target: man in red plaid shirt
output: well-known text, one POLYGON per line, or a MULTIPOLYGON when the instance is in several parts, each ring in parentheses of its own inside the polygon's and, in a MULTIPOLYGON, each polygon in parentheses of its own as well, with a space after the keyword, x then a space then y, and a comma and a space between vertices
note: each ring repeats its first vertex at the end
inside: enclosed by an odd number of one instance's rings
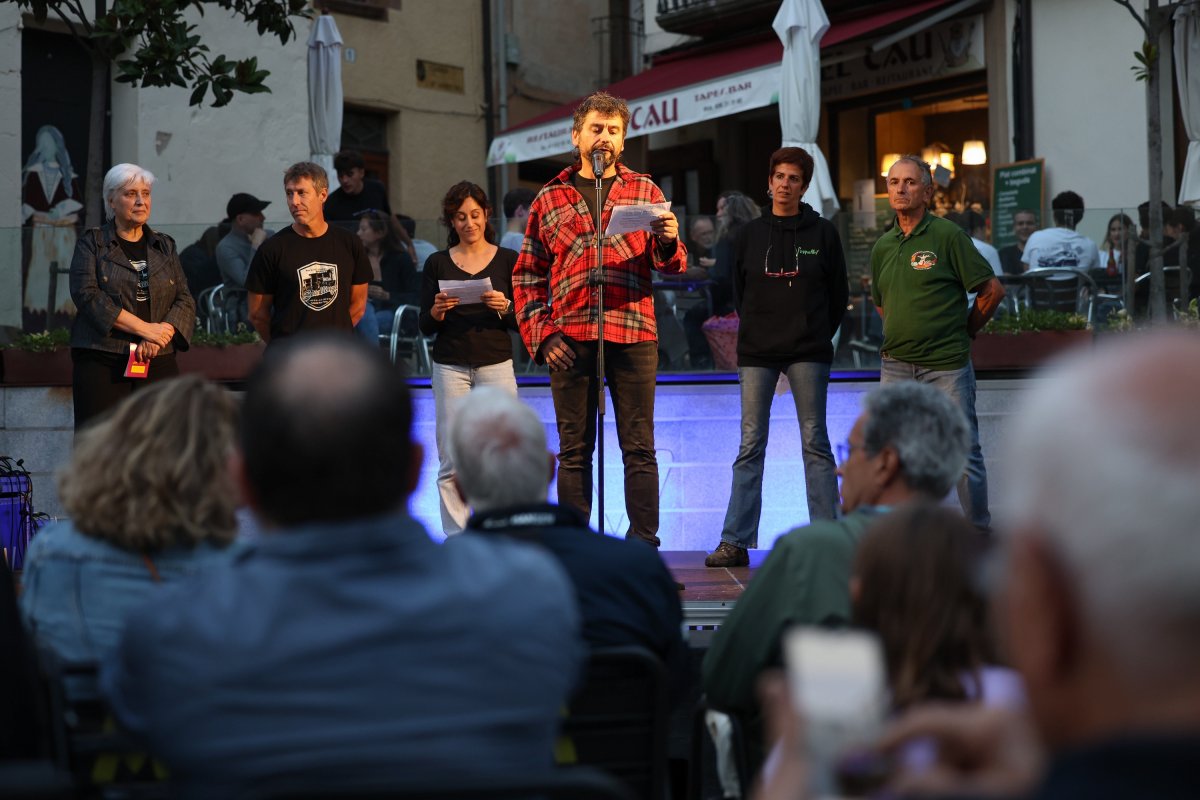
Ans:
MULTIPOLYGON (((626 102, 600 91, 586 98, 574 113, 572 141, 579 159, 539 191, 530 210, 524 244, 513 273, 514 300, 522 337, 535 361, 549 365, 559 438, 558 501, 590 517, 597 410, 598 281, 593 278, 596 266, 593 151, 603 155, 601 226, 607 227, 614 206, 664 202, 663 192, 647 177, 619 164, 630 114, 626 102)), ((658 472, 653 427, 657 362, 657 337, 652 294, 652 271, 680 273, 686 270, 686 249, 678 237, 678 219, 668 211, 657 218, 650 230, 605 237, 603 253, 605 373, 612 400, 625 473, 625 497, 630 526, 627 536, 658 546, 658 472)))

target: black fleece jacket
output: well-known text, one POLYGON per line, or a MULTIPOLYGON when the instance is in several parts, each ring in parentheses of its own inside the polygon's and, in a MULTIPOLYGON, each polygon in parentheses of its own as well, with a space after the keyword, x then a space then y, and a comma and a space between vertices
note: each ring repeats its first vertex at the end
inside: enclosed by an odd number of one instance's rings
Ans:
POLYGON ((767 207, 760 218, 743 225, 734 243, 733 285, 735 306, 740 318, 737 350, 739 366, 783 368, 794 362, 833 362, 832 337, 839 327, 846 310, 849 295, 846 266, 841 242, 834 224, 822 218, 808 205, 802 203, 798 215, 778 218, 767 207))

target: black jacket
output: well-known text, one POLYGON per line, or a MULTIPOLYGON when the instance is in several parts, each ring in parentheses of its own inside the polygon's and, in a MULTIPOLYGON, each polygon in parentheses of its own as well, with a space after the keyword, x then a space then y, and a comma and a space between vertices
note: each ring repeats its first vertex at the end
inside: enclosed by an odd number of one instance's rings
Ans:
POLYGON ((833 362, 832 339, 845 315, 849 294, 844 254, 836 228, 806 204, 801 204, 799 215, 777 218, 768 207, 760 218, 743 225, 734 243, 733 285, 735 306, 740 318, 737 352, 739 366, 783 368, 794 362, 833 362))

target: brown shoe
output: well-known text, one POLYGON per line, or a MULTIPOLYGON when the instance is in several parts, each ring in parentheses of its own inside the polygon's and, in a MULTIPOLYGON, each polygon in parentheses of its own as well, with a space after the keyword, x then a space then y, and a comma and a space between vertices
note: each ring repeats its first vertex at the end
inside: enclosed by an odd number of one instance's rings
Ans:
POLYGON ((748 551, 744 548, 738 547, 727 542, 721 542, 717 548, 705 560, 705 567, 721 568, 745 566, 749 565, 748 551))

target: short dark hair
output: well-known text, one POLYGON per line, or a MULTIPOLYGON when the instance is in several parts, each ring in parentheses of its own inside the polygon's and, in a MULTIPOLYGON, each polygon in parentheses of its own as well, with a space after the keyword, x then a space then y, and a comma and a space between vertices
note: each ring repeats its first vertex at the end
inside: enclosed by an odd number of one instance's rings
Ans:
POLYGON ((354 150, 341 150, 334 157, 333 162, 335 173, 339 175, 349 172, 354 169, 365 169, 365 162, 361 153, 354 150))
POLYGON ((404 214, 396 214, 395 216, 400 225, 408 234, 410 238, 415 238, 416 234, 416 225, 415 221, 411 216, 404 214))
MULTIPOLYGON (((1150 222, 1150 202, 1146 201, 1138 205, 1138 214, 1140 227, 1144 229, 1149 228, 1150 222)), ((1165 222, 1172 209, 1166 201, 1162 201, 1162 215, 1165 222)))
POLYGON ((285 171, 283 182, 285 186, 304 178, 310 179, 317 190, 328 190, 329 184, 326 171, 317 163, 304 161, 293 164, 285 171))
POLYGON ((1056 225, 1073 229, 1082 219, 1084 215, 1084 199, 1078 194, 1069 190, 1060 193, 1053 198, 1051 205, 1053 217, 1056 225))
POLYGON ((784 147, 777 150, 771 155, 769 163, 768 177, 773 175, 778 165, 784 163, 798 166, 801 170, 805 187, 811 183, 814 169, 814 162, 812 156, 802 148, 796 147, 784 147))
POLYGON ((460 240, 459 236, 453 225, 453 219, 460 206, 468 199, 474 199, 478 204, 489 216, 484 232, 486 242, 495 244, 497 240, 496 234, 491 224, 490 216, 492 209, 486 193, 481 187, 472 182, 464 180, 450 187, 442 201, 442 222, 448 229, 448 247, 452 247, 458 244, 460 240))
POLYGON ((580 131, 588 114, 593 111, 605 116, 617 116, 621 118, 623 125, 624 133, 628 132, 630 113, 627 102, 604 91, 598 91, 585 98, 575 110, 573 116, 573 131, 580 131))
POLYGON ((969 236, 975 231, 981 229, 986 230, 986 221, 982 214, 972 209, 966 209, 964 211, 947 215, 947 219, 957 222, 969 236))
POLYGON ((1190 233, 1196 226, 1196 219, 1195 212, 1188 206, 1181 204, 1172 211, 1166 219, 1171 224, 1180 227, 1183 233, 1190 233))
POLYGON ((346 333, 319 332, 300 335, 272 345, 247 383, 239 436, 246 474, 263 517, 285 527, 382 515, 402 508, 407 498, 402 488, 410 484, 412 405, 404 374, 387 362, 379 350, 346 333))
POLYGON ((507 192, 503 199, 503 207, 505 218, 513 218, 520 207, 530 207, 537 194, 533 190, 523 187, 517 187, 507 192))

